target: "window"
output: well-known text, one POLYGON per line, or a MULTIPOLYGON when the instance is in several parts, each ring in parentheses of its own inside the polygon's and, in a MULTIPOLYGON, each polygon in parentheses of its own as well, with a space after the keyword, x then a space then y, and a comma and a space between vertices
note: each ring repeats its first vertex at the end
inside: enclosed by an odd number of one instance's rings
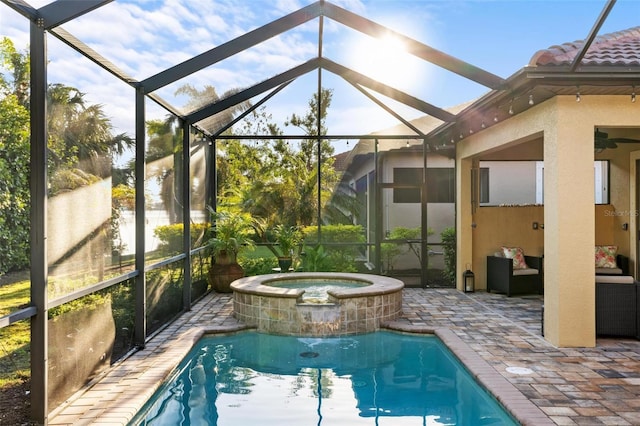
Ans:
POLYGON ((479 168, 480 175, 479 190, 480 194, 479 195, 480 203, 488 203, 490 198, 489 191, 490 186, 489 175, 489 168, 479 168))
MULTIPOLYGON (((609 204, 609 199, 610 195, 609 190, 609 160, 594 160, 594 188, 595 204, 609 204)), ((536 202, 543 205, 544 199, 544 162, 541 161, 537 163, 536 186, 536 202)))
POLYGON ((427 203, 455 203, 455 173, 453 168, 428 168, 427 171, 426 181, 427 189, 427 203))
POLYGON ((423 168, 393 168, 393 181, 395 185, 401 185, 414 186, 410 188, 394 188, 393 193, 393 203, 420 203, 421 199, 420 188, 419 186, 423 180, 422 176, 423 172, 423 168))
MULTIPOLYGON (((453 168, 427 168, 426 179, 427 203, 455 203, 455 172, 453 168)), ((420 186, 423 180, 422 176, 423 172, 423 168, 394 168, 394 185, 408 187, 394 188, 393 199, 394 203, 420 203, 421 199, 420 186)))

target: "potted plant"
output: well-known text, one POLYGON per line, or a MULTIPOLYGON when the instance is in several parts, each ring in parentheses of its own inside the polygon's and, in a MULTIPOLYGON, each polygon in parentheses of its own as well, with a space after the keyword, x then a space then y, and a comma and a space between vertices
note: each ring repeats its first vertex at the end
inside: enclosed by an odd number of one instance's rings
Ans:
POLYGON ((214 291, 225 293, 231 292, 230 285, 233 281, 244 276, 244 271, 237 261, 238 254, 245 250, 249 250, 255 248, 255 243, 252 237, 253 230, 251 217, 245 214, 223 211, 217 212, 210 209, 212 225, 208 231, 209 238, 206 244, 212 255, 212 265, 209 271, 209 281, 214 291))
POLYGON ((289 271, 293 263, 294 254, 299 254, 303 240, 303 233, 298 226, 288 226, 281 224, 271 227, 265 219, 256 218, 253 223, 256 233, 262 242, 266 244, 267 248, 276 256, 281 271, 285 272, 289 271))
POLYGON ((270 248, 272 252, 276 255, 281 272, 288 272, 293 263, 293 256, 296 249, 299 249, 303 239, 301 231, 295 226, 287 226, 280 224, 273 229, 273 235, 276 245, 271 245, 270 248))

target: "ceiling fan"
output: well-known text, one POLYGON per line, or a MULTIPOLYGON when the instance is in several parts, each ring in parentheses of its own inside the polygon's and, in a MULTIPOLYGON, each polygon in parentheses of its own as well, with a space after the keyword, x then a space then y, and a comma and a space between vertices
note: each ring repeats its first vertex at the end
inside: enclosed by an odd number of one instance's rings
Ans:
POLYGON ((617 143, 640 143, 640 140, 627 138, 609 138, 608 133, 602 132, 597 129, 596 128, 594 136, 594 147, 599 153, 605 149, 613 149, 617 148, 617 143))

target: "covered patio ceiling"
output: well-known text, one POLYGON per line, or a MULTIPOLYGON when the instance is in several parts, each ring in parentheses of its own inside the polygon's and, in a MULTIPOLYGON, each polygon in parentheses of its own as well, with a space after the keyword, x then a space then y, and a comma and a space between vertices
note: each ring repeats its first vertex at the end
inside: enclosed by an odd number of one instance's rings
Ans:
MULTIPOLYGON (((527 66, 505 79, 326 1, 320 0, 144 79, 137 79, 129 75, 84 42, 64 29, 63 25, 111 2, 111 0, 86 0, 82 2, 56 1, 37 9, 24 0, 0 0, 4 3, 116 77, 147 96, 168 111, 190 124, 209 139, 224 138, 221 133, 258 106, 265 102, 299 77, 317 71, 318 94, 322 85, 323 71, 339 76, 373 102, 391 114, 412 131, 407 135, 326 135, 325 138, 387 138, 410 137, 424 139, 429 147, 449 147, 468 133, 479 132, 495 123, 517 114, 556 95, 596 94, 629 95, 640 81, 640 69, 636 51, 635 62, 593 60, 590 50, 609 14, 615 6, 617 0, 608 0, 584 40, 537 53, 527 66), (377 39, 390 34, 402 40, 408 52, 418 58, 488 88, 488 92, 462 110, 454 114, 419 97, 390 86, 325 57, 323 51, 325 18, 377 39), (192 111, 184 111, 157 95, 158 90, 192 75, 197 72, 241 53, 263 42, 316 19, 318 20, 318 53, 316 57, 235 93, 192 111), (380 94, 439 120, 442 124, 425 134, 385 103, 380 94), (215 128, 209 125, 211 118, 231 107, 261 96, 250 110, 230 123, 215 128)), ((269 135, 253 135, 254 140, 269 135)))

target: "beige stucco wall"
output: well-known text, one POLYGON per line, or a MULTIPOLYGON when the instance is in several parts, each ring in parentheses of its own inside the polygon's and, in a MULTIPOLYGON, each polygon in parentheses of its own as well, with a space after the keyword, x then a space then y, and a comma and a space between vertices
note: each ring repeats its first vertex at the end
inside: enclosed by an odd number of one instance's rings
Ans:
MULTIPOLYGON (((628 96, 582 96, 582 102, 577 103, 574 96, 558 96, 460 141, 457 148, 458 183, 457 194, 459 202, 457 207, 458 247, 457 271, 463 271, 466 264, 473 263, 473 229, 474 217, 471 202, 471 168, 474 158, 544 136, 544 183, 545 199, 544 218, 545 288, 545 337, 554 345, 566 347, 587 347, 595 345, 595 304, 593 247, 595 243, 595 222, 593 186, 593 131, 596 126, 638 126, 640 107, 629 102, 628 96)), ((612 201, 618 211, 630 208, 628 192, 626 196, 612 192, 612 201)), ((619 159, 612 167, 620 168, 620 173, 630 166, 619 159)), ((614 225, 614 233, 623 232, 620 225, 619 231, 614 225)), ((622 240, 626 239, 628 234, 622 234, 622 240)), ((623 185, 628 189, 628 181, 623 185)))
POLYGON ((480 207, 474 216, 474 221, 476 225, 473 229, 473 259, 476 289, 486 290, 486 257, 500 250, 501 246, 516 247, 521 247, 526 255, 541 256, 544 252, 544 231, 542 227, 544 219, 544 206, 524 206, 502 207, 480 207), (539 229, 533 229, 533 222, 539 223, 539 229))
MULTIPOLYGON (((476 288, 482 290, 486 290, 486 256, 491 255, 500 250, 501 246, 516 247, 521 247, 527 255, 540 256, 544 255, 544 206, 540 205, 530 206, 502 206, 480 207, 474 215, 473 242, 473 259, 476 288), (534 230, 533 223, 538 223, 538 228, 534 230)), ((616 219, 619 215, 613 205, 595 205, 595 245, 622 245, 616 237, 616 219)), ((619 251, 626 255, 624 251, 619 251)))

